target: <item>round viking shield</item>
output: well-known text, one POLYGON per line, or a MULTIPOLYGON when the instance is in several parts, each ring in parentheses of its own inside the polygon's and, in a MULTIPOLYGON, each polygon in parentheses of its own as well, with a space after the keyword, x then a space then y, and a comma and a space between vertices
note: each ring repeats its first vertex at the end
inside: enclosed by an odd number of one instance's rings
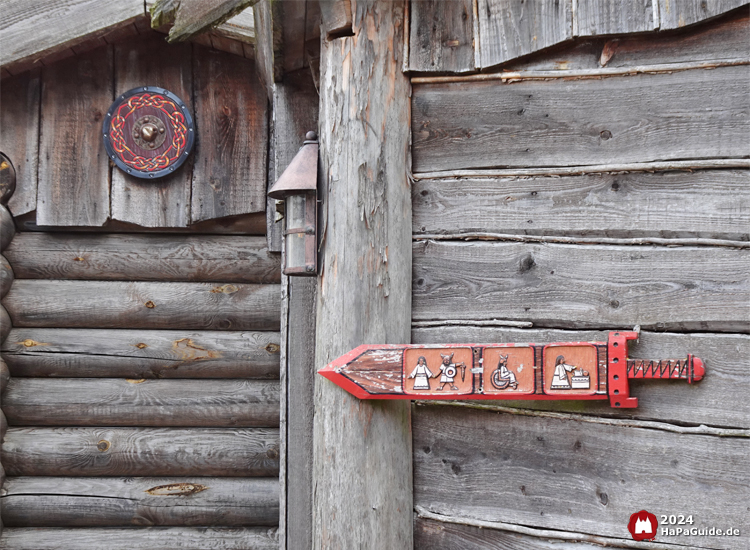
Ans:
POLYGON ((133 89, 121 95, 110 107, 103 124, 103 138, 107 155, 121 170, 135 177, 151 179, 162 177, 175 171, 187 158, 194 144, 195 136, 193 121, 186 104, 173 93, 161 88, 147 86, 133 89))

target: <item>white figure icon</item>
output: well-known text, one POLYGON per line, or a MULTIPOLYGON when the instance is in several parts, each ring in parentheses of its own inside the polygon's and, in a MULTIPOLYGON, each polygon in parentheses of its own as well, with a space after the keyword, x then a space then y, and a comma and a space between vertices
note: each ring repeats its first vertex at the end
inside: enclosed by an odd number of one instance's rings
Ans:
POLYGON ((413 389, 416 390, 430 390, 429 379, 435 376, 427 366, 425 357, 420 355, 416 366, 409 376, 409 378, 415 378, 413 389))
POLYGON ((565 364, 565 360, 563 355, 559 355, 556 360, 555 364, 555 368, 551 385, 551 389, 570 389, 571 385, 567 374, 577 368, 573 365, 565 364))
POLYGON ((635 528, 635 534, 651 534, 653 531, 652 525, 650 520, 647 516, 647 518, 643 520, 639 518, 636 519, 635 528))

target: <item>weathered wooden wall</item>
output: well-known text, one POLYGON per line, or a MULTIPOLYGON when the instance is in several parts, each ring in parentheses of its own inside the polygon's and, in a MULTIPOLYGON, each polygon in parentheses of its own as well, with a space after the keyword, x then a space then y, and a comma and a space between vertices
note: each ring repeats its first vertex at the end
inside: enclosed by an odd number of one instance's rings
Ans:
MULTIPOLYGON (((413 343, 603 341, 607 330, 642 325, 641 342, 630 346, 632 357, 663 358, 694 354, 706 361, 706 379, 691 386, 666 382, 632 384, 640 407, 617 412, 605 404, 541 402, 483 402, 481 406, 418 403, 413 412, 415 548, 581 548, 629 545, 629 515, 644 508, 656 514, 693 514, 697 527, 744 525, 750 479, 748 386, 750 275, 749 114, 746 87, 748 63, 746 43, 750 22, 745 10, 718 21, 661 36, 622 37, 619 41, 579 41, 566 50, 526 59, 502 74, 460 77, 413 78, 413 343), (680 65, 679 73, 658 69, 680 65)), ((747 548, 749 537, 657 537, 656 544, 672 543, 681 548, 747 548)))
POLYGON ((565 0, 528 2, 524 0, 414 0, 411 5, 407 69, 421 72, 464 73, 494 67, 577 38, 605 36, 629 33, 640 33, 682 28, 720 15, 746 4, 744 0, 701 1, 697 0, 672 1, 668 0, 649 0, 625 2, 610 0, 565 0))
POLYGON ((218 542, 228 547, 257 541, 262 548, 278 545, 275 532, 251 527, 278 525, 280 257, 267 252, 265 237, 219 236, 185 236, 60 233, 18 233, 9 247, 10 265, 17 264, 17 274, 2 304, 10 309, 14 326, 0 348, 14 372, 3 393, 3 414, 7 422, 0 457, 10 476, 2 494, 2 519, 11 529, 0 540, 1 548, 24 548, 39 536, 35 528, 58 528, 47 533, 54 548, 81 548, 70 527, 86 527, 81 536, 95 538, 94 527, 131 527, 121 533, 123 544, 146 548, 162 547, 150 532, 132 526, 164 526, 164 535, 174 547, 206 548, 218 542), (212 530, 211 541, 199 531, 185 531, 187 526, 236 528, 232 531, 212 530), (135 303, 143 311, 163 314, 145 323, 132 314, 135 303))
POLYGON ((140 25, 133 25, 134 36, 117 36, 57 62, 47 61, 40 71, 23 73, 2 79, 0 149, 10 157, 19 175, 17 191, 9 206, 15 217, 37 211, 32 219, 38 227, 106 227, 112 229, 164 228, 220 232, 229 232, 227 225, 243 218, 246 228, 250 219, 261 222, 254 232, 264 234, 268 130, 267 99, 255 69, 255 62, 245 57, 243 49, 230 53, 215 50, 211 37, 203 37, 209 47, 189 43, 167 45, 163 35, 140 25), (190 159, 174 173, 157 181, 137 179, 112 166, 104 151, 101 133, 102 118, 118 94, 143 85, 164 87, 178 95, 188 106, 195 121, 197 141, 190 159), (218 219, 211 228, 198 225, 218 219))

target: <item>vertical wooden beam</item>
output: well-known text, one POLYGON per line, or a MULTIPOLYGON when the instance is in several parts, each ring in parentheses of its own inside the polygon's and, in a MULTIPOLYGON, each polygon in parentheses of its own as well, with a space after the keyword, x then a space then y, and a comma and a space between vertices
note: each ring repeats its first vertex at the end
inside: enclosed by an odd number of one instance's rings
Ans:
MULTIPOLYGON (((280 549, 309 550, 312 546, 312 479, 313 445, 313 383, 315 376, 315 343, 316 279, 303 277, 287 277, 288 311, 286 361, 282 365, 282 466, 284 477, 281 482, 281 510, 280 549)), ((317 130, 319 100, 309 69, 304 69, 284 76, 283 82, 274 85, 273 117, 275 133, 274 154, 274 168, 279 177, 293 159, 303 142, 306 131, 317 130)), ((282 223, 277 224, 279 241, 282 223)))
POLYGON ((113 48, 109 46, 82 55, 73 57, 44 68, 42 75, 41 126, 38 193, 37 198, 37 224, 53 226, 101 226, 108 220, 110 212, 110 171, 108 159, 102 143, 102 125, 104 117, 113 100, 113 48))
MULTIPOLYGON (((411 201, 408 175, 409 155, 410 84, 402 72, 404 0, 367 0, 352 2, 353 36, 324 41, 321 52, 321 175, 319 185, 323 202, 321 219, 322 247, 318 284, 315 364, 318 368, 357 345, 368 343, 404 343, 410 340, 411 304, 411 201)), ((412 484, 410 410, 409 402, 362 402, 323 378, 316 375, 315 390, 313 493, 313 549, 412 549, 412 484)))
MULTIPOLYGON (((149 227, 186 227, 190 222, 190 211, 192 164, 192 158, 172 174, 157 180, 146 180, 134 177, 117 168, 113 168, 112 179, 111 205, 113 219, 149 227)), ((121 94, 138 86, 158 86, 173 92, 192 109, 192 64, 190 44, 167 45, 164 36, 154 31, 115 45, 115 94, 121 94)))

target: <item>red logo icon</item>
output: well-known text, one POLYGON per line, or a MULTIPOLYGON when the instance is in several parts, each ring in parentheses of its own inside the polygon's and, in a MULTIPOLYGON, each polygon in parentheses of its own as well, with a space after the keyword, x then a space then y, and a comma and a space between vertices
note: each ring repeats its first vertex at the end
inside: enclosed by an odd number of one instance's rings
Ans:
POLYGON ((652 540, 655 538, 658 526, 658 522, 655 515, 645 510, 642 510, 631 515, 628 525, 628 529, 633 539, 637 541, 648 540, 652 540))

